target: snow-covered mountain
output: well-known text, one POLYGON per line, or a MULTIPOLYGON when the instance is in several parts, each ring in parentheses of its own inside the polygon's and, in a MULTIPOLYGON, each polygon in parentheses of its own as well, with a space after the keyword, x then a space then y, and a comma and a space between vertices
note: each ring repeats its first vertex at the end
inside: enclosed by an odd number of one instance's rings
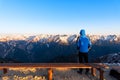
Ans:
MULTIPOLYGON (((76 34, 70 35, 51 35, 45 34, 35 35, 23 34, 25 35, 16 34, 2 35, 1 33, 0 38, 0 57, 3 58, 12 59, 17 61, 26 62, 52 62, 61 61, 61 62, 66 60, 67 61, 73 61, 75 60, 77 56, 74 57, 73 55, 77 54, 76 43, 77 37, 80 36, 76 34)), ((113 53, 120 52, 120 48, 119 50, 120 44, 120 36, 118 35, 87 35, 90 39, 93 45, 93 46, 89 53, 92 54, 89 56, 96 58, 109 53, 113 53)))
POLYGON ((116 53, 114 53, 103 56, 102 56, 99 58, 99 62, 104 63, 120 63, 120 52, 116 53))
MULTIPOLYGON (((5 41, 3 42, 14 40, 24 40, 30 42, 38 42, 38 41, 43 43, 50 42, 57 42, 68 43, 76 41, 78 36, 80 36, 76 34, 70 35, 51 35, 45 34, 35 35, 21 34, 23 35, 17 34, 13 34, 9 35, 11 34, 7 35, 3 34, 1 35, 0 36, 0 41, 5 41)), ((88 38, 89 36, 92 41, 93 42, 99 40, 105 40, 109 41, 113 42, 111 41, 120 42, 120 35, 88 35, 87 34, 88 38)))
POLYGON ((37 42, 46 43, 51 42, 62 43, 66 43, 67 45, 67 43, 76 41, 77 37, 77 35, 44 35, 46 34, 42 35, 43 34, 39 35, 0 35, 0 41, 2 42, 6 42, 19 40, 23 40, 29 42, 37 42))

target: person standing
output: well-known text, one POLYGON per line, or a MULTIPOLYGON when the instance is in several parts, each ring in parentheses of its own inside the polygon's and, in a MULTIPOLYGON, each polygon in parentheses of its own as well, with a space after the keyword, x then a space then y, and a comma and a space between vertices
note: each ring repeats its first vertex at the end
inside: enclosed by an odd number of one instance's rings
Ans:
MULTIPOLYGON (((79 57, 79 63, 88 63, 89 62, 88 59, 88 55, 89 49, 90 49, 92 44, 91 43, 90 39, 86 36, 85 31, 86 30, 82 29, 80 31, 80 35, 78 40, 77 43, 77 48, 79 51, 79 55, 78 53, 79 57)), ((83 70, 84 69, 79 69, 78 73, 79 72, 81 75, 83 70)), ((85 73, 87 74, 89 72, 89 68, 88 70, 87 68, 85 73)))

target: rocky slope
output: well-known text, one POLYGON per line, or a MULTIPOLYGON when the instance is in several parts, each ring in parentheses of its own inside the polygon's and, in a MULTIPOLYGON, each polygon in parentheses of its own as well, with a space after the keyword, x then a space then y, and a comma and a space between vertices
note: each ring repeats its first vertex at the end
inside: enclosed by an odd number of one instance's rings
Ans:
POLYGON ((119 53, 115 53, 106 55, 99 58, 98 59, 99 62, 104 63, 119 63, 120 66, 120 51, 119 53))

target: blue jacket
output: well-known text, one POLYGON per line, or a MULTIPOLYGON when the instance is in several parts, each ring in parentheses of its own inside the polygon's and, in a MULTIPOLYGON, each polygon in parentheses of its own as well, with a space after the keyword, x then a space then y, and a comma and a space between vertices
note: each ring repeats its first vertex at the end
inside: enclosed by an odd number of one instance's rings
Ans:
POLYGON ((88 53, 90 46, 91 48, 91 43, 87 36, 85 34, 85 30, 81 30, 80 33, 80 37, 78 41, 77 46, 79 47, 79 51, 84 53, 88 53))

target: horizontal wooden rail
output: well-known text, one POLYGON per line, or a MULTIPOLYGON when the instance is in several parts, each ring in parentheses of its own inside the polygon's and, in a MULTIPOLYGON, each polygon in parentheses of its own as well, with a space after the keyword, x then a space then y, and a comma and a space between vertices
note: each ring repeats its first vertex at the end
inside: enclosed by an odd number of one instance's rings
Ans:
POLYGON ((34 68, 48 68, 48 80, 52 80, 52 69, 55 68, 91 68, 92 75, 95 76, 96 75, 96 71, 97 69, 100 73, 100 80, 103 80, 104 78, 103 74, 104 72, 103 68, 107 68, 109 67, 105 65, 100 63, 84 63, 86 64, 80 63, 0 63, 0 69, 3 69, 3 72, 6 73, 7 72, 7 68, 29 68, 27 67, 34 68))
POLYGON ((19 68, 23 68, 27 67, 36 68, 91 68, 91 65, 84 64, 80 63, 0 63, 0 68, 16 68, 14 67, 19 68))
POLYGON ((0 63, 0 68, 13 68, 18 67, 16 68, 22 67, 20 68, 25 67, 38 68, 62 68, 60 67, 67 68, 92 68, 90 67, 99 68, 110 68, 104 64, 98 63, 83 63, 85 64, 81 63, 0 63))

